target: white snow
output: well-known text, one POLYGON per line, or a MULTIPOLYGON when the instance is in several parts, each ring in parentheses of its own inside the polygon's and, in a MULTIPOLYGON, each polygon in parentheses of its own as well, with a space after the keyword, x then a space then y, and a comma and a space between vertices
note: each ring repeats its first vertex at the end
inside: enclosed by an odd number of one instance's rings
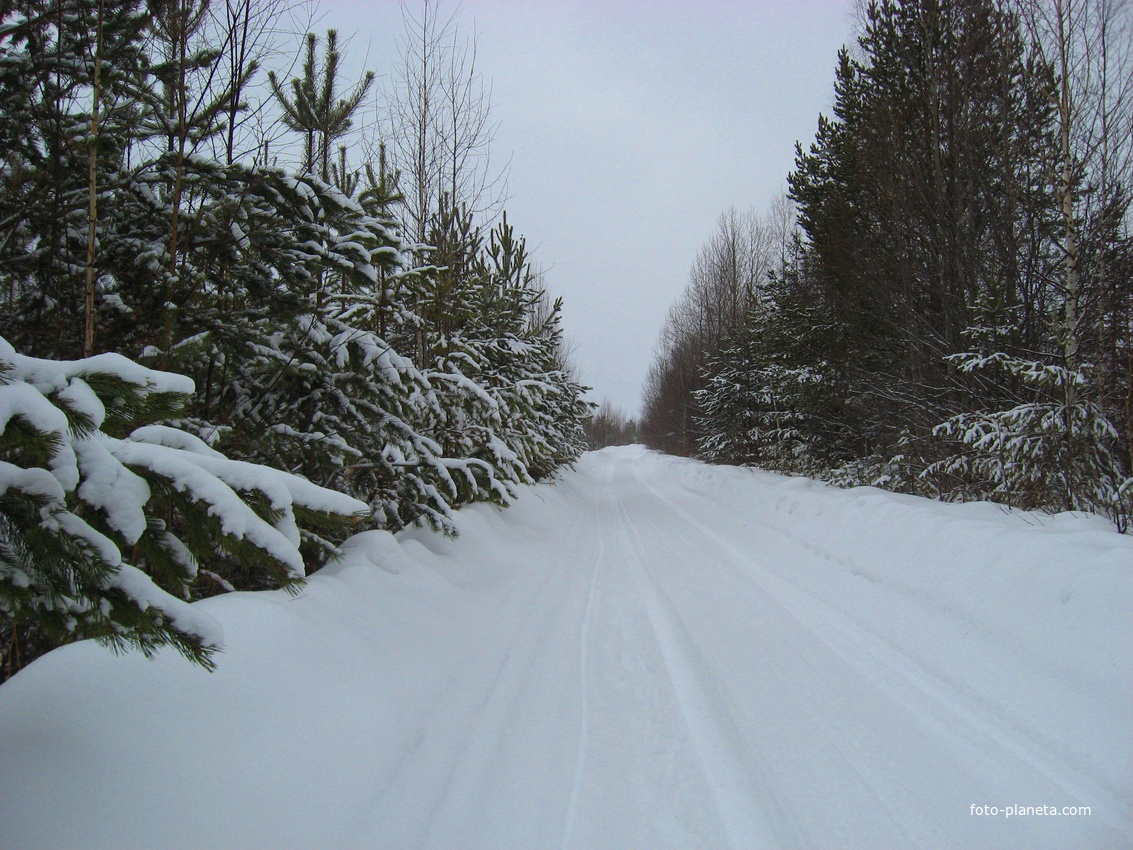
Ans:
POLYGON ((26 469, 0 460, 0 496, 11 490, 19 491, 31 496, 61 503, 65 497, 65 492, 57 477, 50 472, 41 468, 26 469))
POLYGON ((414 529, 396 536, 372 531, 348 540, 343 561, 312 576, 304 595, 232 593, 191 606, 222 623, 227 644, 212 675, 166 652, 151 662, 84 643, 54 651, 0 688, 0 847, 15 848, 678 848, 1117 847, 1133 844, 1133 544, 1092 516, 1047 517, 985 505, 945 505, 870 489, 841 490, 755 471, 703 465, 624 447, 587 455, 554 486, 519 487, 511 509, 471 506, 455 516, 459 540, 414 529))
POLYGON ((224 458, 224 455, 211 448, 205 441, 198 437, 181 430, 167 426, 157 425, 150 425, 137 428, 130 434, 130 439, 134 441, 165 446, 213 458, 224 458))
POLYGON ((179 374, 160 371, 143 366, 119 354, 105 353, 86 358, 70 361, 42 359, 23 355, 17 352, 6 339, 0 338, 0 356, 13 366, 8 376, 10 380, 30 383, 45 394, 64 390, 73 379, 88 374, 113 375, 125 382, 147 387, 153 392, 193 394, 194 384, 190 378, 179 374))
POLYGON ((88 505, 105 511, 108 526, 121 534, 127 543, 135 544, 147 530, 147 520, 144 508, 151 498, 151 491, 145 480, 125 467, 111 452, 111 448, 116 442, 102 434, 96 434, 87 439, 72 441, 72 445, 83 477, 76 493, 88 505))
MULTIPOLYGON (((225 644, 225 636, 223 628, 218 621, 199 606, 188 604, 174 597, 157 587, 148 575, 132 565, 121 563, 115 573, 108 578, 107 585, 121 589, 144 610, 154 607, 161 608, 166 616, 181 630, 200 637, 203 644, 223 649, 225 644)), ((81 846, 82 842, 76 839, 70 843, 74 846, 81 846)), ((129 718, 128 709, 125 717, 129 718)))
POLYGON ((77 377, 71 379, 67 387, 58 393, 58 398, 71 410, 83 413, 89 417, 93 428, 101 428, 105 420, 106 414, 105 407, 97 395, 85 381, 77 377))
MULTIPOLYGON (((70 429, 66 414, 47 399, 35 387, 23 382, 0 384, 0 435, 6 430, 13 419, 19 419, 27 426, 42 434, 66 435, 70 429)), ((78 485, 79 475, 75 453, 69 441, 60 439, 47 463, 51 472, 64 490, 71 490, 78 485)))

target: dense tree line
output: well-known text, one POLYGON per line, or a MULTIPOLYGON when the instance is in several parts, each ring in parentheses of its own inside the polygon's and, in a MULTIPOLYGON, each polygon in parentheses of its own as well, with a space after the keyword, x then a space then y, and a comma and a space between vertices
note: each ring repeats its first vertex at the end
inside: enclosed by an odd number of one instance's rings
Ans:
POLYGON ((713 237, 701 248, 690 273, 689 283, 682 298, 670 308, 657 345, 657 354, 646 379, 641 434, 647 444, 668 452, 687 456, 695 453, 702 430, 700 425, 701 409, 697 394, 707 384, 710 357, 739 332, 751 311, 764 298, 771 275, 781 265, 790 245, 792 206, 784 196, 776 200, 768 214, 730 209, 719 217, 713 237))
POLYGON ((838 55, 833 116, 821 116, 813 144, 798 149, 788 191, 797 211, 794 245, 783 251, 748 302, 741 321, 724 333, 700 333, 731 296, 706 308, 693 304, 704 283, 695 271, 688 298, 668 325, 650 383, 642 428, 654 445, 723 462, 750 463, 850 484, 871 483, 946 499, 990 498, 1026 508, 1100 510, 1127 527, 1133 510, 1130 458, 1133 441, 1133 243, 1130 232, 1133 149, 1133 42, 1129 10, 1107 0, 885 0, 865 7, 857 47, 838 55))
POLYGON ((587 427, 587 444, 589 449, 596 450, 611 446, 630 445, 638 442, 638 429, 636 421, 617 408, 606 399, 594 413, 587 427))
POLYGON ((424 46, 401 57, 407 69, 448 97, 449 112, 433 116, 430 92, 403 90, 388 111, 405 122, 384 129, 391 148, 373 131, 359 144, 355 123, 374 74, 345 84, 337 33, 306 36, 296 77, 273 73, 260 85, 261 65, 272 52, 272 0, 24 0, 0 3, 0 481, 0 659, 6 675, 52 643, 89 636, 146 649, 169 643, 206 664, 213 646, 178 602, 234 588, 297 587, 350 531, 425 523, 450 532, 453 509, 471 501, 507 502, 517 485, 547 477, 582 453, 590 409, 566 359, 558 302, 549 299, 523 239, 503 214, 485 178, 487 99, 462 59, 453 24, 425 3, 424 46), (413 138, 425 139, 422 157, 443 160, 420 173, 413 168, 413 138), (291 143, 271 128, 276 114, 291 143))

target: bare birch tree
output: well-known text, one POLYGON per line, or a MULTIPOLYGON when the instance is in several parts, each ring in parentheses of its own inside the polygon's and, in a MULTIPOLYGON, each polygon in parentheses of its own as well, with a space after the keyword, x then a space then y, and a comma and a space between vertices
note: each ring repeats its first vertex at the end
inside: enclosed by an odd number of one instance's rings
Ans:
POLYGON ((1080 366, 1085 301, 1106 289, 1107 257, 1113 246, 1098 229, 1115 204, 1127 205, 1133 171, 1133 35, 1128 4, 1120 0, 1020 0, 1019 13, 1026 26, 1039 60, 1052 73, 1040 83, 1055 111, 1057 140, 1045 169, 1062 225, 1061 246, 1063 271, 1060 285, 1065 304, 1059 332, 1063 355, 1071 370, 1080 366), (1084 227, 1093 231, 1087 238, 1099 239, 1090 285, 1082 279, 1084 227))
POLYGON ((719 216, 714 234, 698 253, 691 270, 688 284, 680 300, 671 307, 657 343, 654 363, 647 375, 642 423, 642 434, 649 444, 675 454, 691 454, 696 446, 695 423, 699 413, 694 394, 705 385, 710 358, 717 354, 743 325, 749 311, 759 306, 761 291, 774 271, 782 267, 793 226, 793 213, 789 202, 782 196, 773 201, 770 212, 764 216, 752 209, 741 211, 732 208, 719 216))
POLYGON ((491 162, 491 146, 498 125, 492 116, 491 93, 477 65, 477 37, 462 35, 454 13, 445 13, 436 0, 422 0, 418 12, 403 2, 404 38, 385 98, 387 128, 385 132, 394 168, 400 173, 407 231, 423 243, 431 227, 450 210, 463 209, 476 218, 494 218, 501 208, 505 196, 507 167, 496 169, 491 162))
MULTIPOLYGON (((1018 0, 1019 15, 1026 27, 1039 61, 1050 73, 1039 81, 1055 111, 1057 136, 1052 158, 1043 165, 1061 223, 1062 272, 1056 284, 1064 306, 1056 333, 1066 367, 1071 370, 1092 368, 1100 410, 1122 424, 1129 457, 1133 458, 1133 344, 1133 296, 1127 278, 1116 269, 1119 251, 1129 238, 1130 199, 1133 194, 1133 15, 1126 0, 1018 0)), ((1078 387, 1068 382, 1065 392, 1068 409, 1077 402, 1078 387)))
POLYGON ((223 107, 224 129, 224 149, 222 159, 227 164, 232 164, 244 154, 261 150, 262 139, 251 128, 270 99, 265 97, 257 106, 250 103, 248 95, 254 76, 269 55, 277 52, 276 41, 280 38, 279 21, 290 11, 296 0, 225 0, 223 6, 212 9, 210 26, 214 42, 221 44, 220 73, 223 77, 222 86, 227 94, 223 107))

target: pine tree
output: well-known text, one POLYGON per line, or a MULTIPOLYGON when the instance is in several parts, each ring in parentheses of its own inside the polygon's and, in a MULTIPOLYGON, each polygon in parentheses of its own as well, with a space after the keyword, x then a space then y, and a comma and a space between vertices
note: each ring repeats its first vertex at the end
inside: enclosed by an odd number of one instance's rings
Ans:
POLYGON ((996 353, 985 355, 966 353, 952 358, 958 369, 968 372, 1005 372, 1020 380, 1027 399, 1003 410, 987 409, 957 414, 938 425, 932 434, 952 452, 926 466, 918 477, 938 495, 948 499, 985 498, 1028 509, 1091 511, 1111 516, 1124 531, 1133 519, 1133 481, 1122 468, 1117 431, 1096 403, 1087 400, 1082 392, 1089 384, 1085 375, 1053 364, 996 353), (1066 384, 1071 383, 1078 391, 1068 392, 1066 384))
MULTIPOLYGON (((0 133, 13 142, 0 192, 4 223, 0 270, 5 306, 0 323, 20 344, 41 354, 73 358, 84 344, 84 295, 93 295, 94 349, 113 347, 150 367, 189 375, 196 392, 164 422, 239 460, 270 465, 352 494, 372 507, 373 523, 393 530, 418 521, 451 531, 451 510, 473 500, 508 501, 516 483, 540 479, 578 456, 588 407, 563 362, 558 305, 545 308, 522 242, 505 224, 485 246, 469 218, 455 215, 439 230, 434 249, 404 244, 394 211, 401 199, 380 148, 375 162, 353 167, 344 146, 331 163, 331 147, 346 133, 373 76, 367 75, 344 99, 336 96, 341 58, 333 32, 321 65, 311 37, 304 76, 287 91, 274 80, 274 92, 307 147, 302 172, 234 156, 232 129, 256 64, 211 46, 208 0, 152 0, 143 16, 137 3, 57 2, 5 17, 0 85, 11 97, 0 105, 0 133), (60 20, 103 23, 104 40, 59 29, 60 20), (85 48, 87 59, 68 64, 63 47, 85 48), (90 105, 95 64, 101 75, 90 105), (56 124, 73 124, 68 137, 56 124)), ((335 536, 314 520, 299 531, 307 566, 320 565, 334 549, 335 536)), ((280 579, 262 571, 240 572, 237 560, 214 569, 217 586, 261 587, 280 579)))
POLYGON ((363 503, 275 470, 230 460, 188 433, 154 423, 172 417, 193 391, 192 382, 180 375, 154 371, 112 353, 70 362, 23 357, 0 337, 0 555, 0 622, 6 675, 32 658, 18 653, 22 640, 51 645, 91 637, 118 649, 134 646, 149 654, 165 644, 207 667, 224 640, 215 623, 186 604, 196 594, 228 586, 236 573, 256 573, 291 591, 302 586, 305 567, 299 548, 301 527, 340 538, 366 509, 363 503))
POLYGON ((762 291, 760 302, 749 311, 743 324, 711 365, 711 376, 697 397, 701 407, 699 455, 712 462, 754 465, 783 472, 821 476, 869 451, 861 433, 845 427, 858 414, 845 408, 842 399, 850 397, 850 381, 839 355, 850 343, 845 327, 825 312, 809 287, 806 265, 785 267, 762 291))
POLYGON ((304 154, 303 171, 317 171, 324 183, 331 181, 331 158, 335 142, 350 130, 353 117, 375 78, 373 71, 368 71, 347 96, 337 99, 341 57, 337 44, 337 32, 333 29, 327 31, 327 46, 322 65, 317 60, 318 36, 308 32, 302 78, 292 78, 289 95, 274 72, 269 72, 269 80, 274 95, 284 111, 284 121, 288 127, 304 136, 304 154))
POLYGON ((6 307, 0 320, 0 331, 34 352, 74 356, 98 342, 98 313, 114 306, 101 291, 107 257, 92 249, 105 238, 109 199, 129 179, 128 150, 141 116, 148 109, 149 65, 141 36, 147 21, 137 0, 37 0, 5 4, 0 10, 4 26, 0 36, 0 133, 3 181, 0 185, 0 274, 4 278, 6 307))

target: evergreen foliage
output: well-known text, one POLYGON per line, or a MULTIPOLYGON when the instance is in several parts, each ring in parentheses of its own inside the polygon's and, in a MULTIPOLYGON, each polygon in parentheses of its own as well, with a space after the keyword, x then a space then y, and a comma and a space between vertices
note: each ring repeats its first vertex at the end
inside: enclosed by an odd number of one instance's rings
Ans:
MULTIPOLYGON (((848 407, 864 414, 846 425, 863 431, 872 451, 885 452, 902 431, 927 432, 953 396, 971 391, 943 359, 961 350, 973 309, 979 304, 1001 316, 1016 313, 1051 269, 1050 245, 1041 240, 1049 222, 1035 188, 1034 171, 1050 112, 1030 86, 1017 24, 992 2, 927 1, 871 4, 861 42, 862 60, 841 52, 836 75, 834 119, 822 119, 810 152, 799 151, 790 184, 809 252, 814 285, 825 311, 845 327, 848 347, 838 354, 850 377, 848 407)), ((1042 326, 1020 327, 1021 345, 1033 344, 1042 326)))
POLYGON ((800 474, 817 475, 852 458, 861 447, 845 424, 849 413, 835 399, 838 386, 844 395, 849 382, 837 360, 827 359, 845 330, 829 317, 820 312, 793 287, 776 278, 765 290, 763 303, 749 312, 743 327, 709 364, 710 376, 696 396, 702 412, 697 419, 702 432, 698 447, 699 455, 715 463, 754 464, 800 474))
POLYGON ((141 112, 151 100, 148 56, 144 49, 145 16, 138 0, 107 0, 100 4, 82 0, 31 0, 0 6, 3 28, 0 32, 0 140, 3 162, 0 181, 0 268, 7 297, 3 333, 32 353, 64 352, 73 357, 83 352, 86 278, 89 270, 97 280, 105 272, 104 255, 88 256, 92 229, 97 240, 98 209, 105 209, 109 197, 131 182, 126 153, 140 131, 141 112))
POLYGON ((919 477, 946 498, 989 498, 1024 508, 1094 512, 1112 515, 1124 529, 1132 519, 1133 480, 1121 466, 1117 431, 1094 402, 1083 399, 1067 404, 1068 388, 1086 389, 1090 385, 1085 375, 1056 365, 1010 357, 999 352, 987 356, 966 352, 950 359, 962 371, 1004 372, 1020 382, 1026 400, 1002 410, 980 410, 956 414, 935 427, 932 436, 953 450, 951 454, 926 464, 919 477))
POLYGON ((647 377, 641 425, 642 436, 652 446, 681 455, 693 454, 702 434, 700 401, 711 357, 725 347, 742 326, 747 312, 759 304, 779 253, 785 252, 788 239, 786 224, 790 211, 784 199, 765 217, 732 209, 720 216, 713 239, 700 251, 692 270, 688 287, 680 301, 671 308, 659 340, 657 357, 647 377))
POLYGON ((188 607, 186 601, 240 575, 252 574, 293 591, 302 586, 305 569, 298 547, 302 527, 339 540, 367 509, 355 499, 311 485, 307 480, 225 457, 188 433, 155 423, 173 417, 194 389, 184 376, 154 371, 112 353, 70 362, 23 357, 0 337, 0 628, 8 671, 19 665, 20 638, 59 642, 92 637, 119 649, 134 645, 148 654, 167 644, 205 666, 223 641, 214 624, 188 607))
POLYGON ((9 341, 4 389, 29 395, 15 348, 60 365, 72 383, 42 388, 38 408, 56 410, 40 423, 11 411, 4 420, 4 462, 18 470, 5 478, 4 565, 36 579, 6 579, 8 635, 25 634, 23 662, 53 642, 86 635, 149 649, 167 642, 206 664, 214 643, 178 621, 162 597, 99 601, 120 576, 141 576, 175 600, 235 588, 297 586, 302 573, 324 563, 345 531, 423 523, 451 532, 452 510, 475 500, 507 504, 517 484, 545 479, 582 454, 591 409, 565 358, 559 302, 551 302, 521 238, 507 221, 481 223, 448 196, 438 197, 426 244, 405 240, 398 175, 388 171, 382 144, 360 162, 346 144, 372 73, 343 95, 337 34, 329 32, 321 59, 319 39, 308 35, 303 73, 287 87, 273 74, 268 89, 304 149, 297 168, 266 161, 266 142, 237 145, 234 125, 258 106, 245 100, 260 57, 229 49, 248 34, 222 31, 206 0, 30 0, 0 5, 0 334, 9 341), (128 531, 115 525, 114 499, 88 505, 83 459, 98 455, 137 495, 128 531), (205 479, 233 493, 251 528, 272 529, 288 552, 231 530, 206 497, 185 482, 205 479), (138 380, 118 386, 87 350, 128 356, 138 380), (344 494, 329 513, 307 503, 294 481, 344 494), (67 404, 67 392, 95 394, 108 414, 86 420, 67 404), (75 452, 79 478, 49 486, 43 476, 75 452), (152 377, 178 373, 176 398, 146 389, 152 377), (370 508, 368 520, 343 524, 341 505, 370 508), (95 536, 43 535, 81 523, 95 536))
POLYGON ((331 178, 331 157, 334 143, 351 129, 353 116, 376 76, 369 71, 346 97, 335 99, 341 59, 337 44, 337 32, 332 29, 327 31, 327 45, 324 60, 320 68, 316 55, 319 40, 313 32, 307 35, 303 77, 291 80, 289 95, 273 72, 269 72, 269 80, 273 93, 283 109, 285 122, 288 127, 304 136, 304 156, 303 171, 316 171, 316 165, 322 180, 327 183, 331 178))

